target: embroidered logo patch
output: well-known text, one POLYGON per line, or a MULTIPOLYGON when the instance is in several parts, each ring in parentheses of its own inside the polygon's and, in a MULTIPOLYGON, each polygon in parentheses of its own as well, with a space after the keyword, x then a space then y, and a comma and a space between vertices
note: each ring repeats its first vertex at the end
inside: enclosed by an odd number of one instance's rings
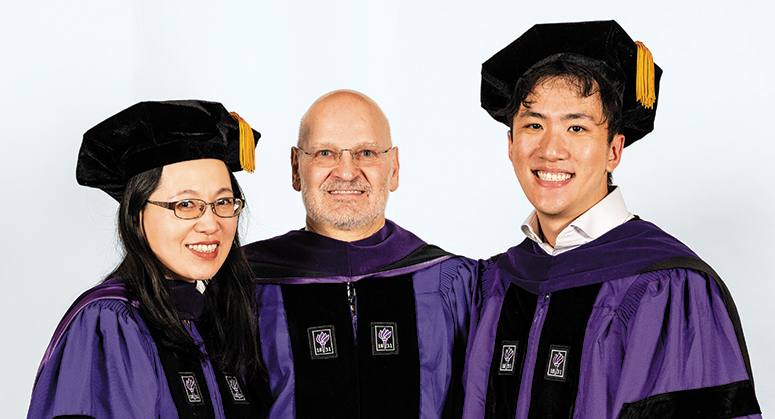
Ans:
POLYGON ((225 379, 233 400, 236 403, 247 403, 247 400, 240 386, 239 381, 235 376, 225 375, 225 379))
POLYGON ((336 348, 336 343, 334 329, 334 325, 332 325, 307 328, 308 333, 310 352, 312 359, 318 359, 335 358, 338 356, 336 348))
POLYGON ((545 377, 546 380, 561 381, 566 381, 566 368, 569 350, 569 347, 565 346, 551 345, 548 360, 545 377))
POLYGON ((190 372, 180 372, 179 374, 186 396, 186 400, 188 404, 193 405, 203 405, 204 402, 201 391, 196 378, 194 374, 190 372))
POLYGON ((397 334, 397 323, 371 323, 371 330, 372 352, 373 355, 398 355, 399 353, 397 334))
POLYGON ((519 343, 516 341, 503 341, 499 366, 498 375, 514 375, 515 373, 516 359, 517 351, 519 343))

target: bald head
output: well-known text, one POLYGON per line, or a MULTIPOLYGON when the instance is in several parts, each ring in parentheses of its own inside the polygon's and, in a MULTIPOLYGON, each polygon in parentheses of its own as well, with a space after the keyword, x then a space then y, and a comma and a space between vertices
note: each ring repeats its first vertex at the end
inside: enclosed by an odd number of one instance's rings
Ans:
POLYGON ((299 135, 298 146, 304 149, 311 137, 319 138, 348 136, 358 132, 371 132, 371 138, 379 140, 381 146, 392 147, 388 120, 378 105, 370 98, 362 93, 350 90, 338 90, 326 94, 319 98, 308 110, 301 120, 299 135), (361 127, 361 130, 353 129, 353 127, 361 127))
POLYGON ((292 180, 294 189, 301 192, 307 215, 307 230, 343 241, 354 241, 369 237, 385 225, 385 210, 389 193, 398 188, 398 149, 392 146, 388 121, 378 105, 368 97, 358 92, 347 90, 339 90, 324 95, 311 106, 301 121, 298 145, 291 150, 292 180), (315 161, 315 155, 338 156, 336 161, 315 161))

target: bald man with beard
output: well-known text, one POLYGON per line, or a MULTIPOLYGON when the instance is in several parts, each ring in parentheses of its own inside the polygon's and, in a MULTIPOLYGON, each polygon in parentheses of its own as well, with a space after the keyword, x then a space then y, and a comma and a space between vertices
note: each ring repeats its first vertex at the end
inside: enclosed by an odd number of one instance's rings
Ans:
POLYGON ((398 149, 392 145, 388 120, 375 102, 359 92, 339 89, 318 99, 302 118, 298 143, 291 151, 292 187, 301 192, 307 215, 306 228, 244 247, 255 274, 262 359, 267 368, 274 402, 270 412, 270 418, 459 418, 462 410, 462 373, 476 265, 473 261, 450 254, 424 241, 385 218, 388 195, 398 187, 399 169, 398 149))

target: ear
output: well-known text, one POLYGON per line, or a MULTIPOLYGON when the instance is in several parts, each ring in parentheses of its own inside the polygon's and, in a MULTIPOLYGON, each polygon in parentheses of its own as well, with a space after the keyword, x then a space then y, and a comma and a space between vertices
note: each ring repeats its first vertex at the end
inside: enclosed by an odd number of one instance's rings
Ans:
POLYGON ((399 168, 400 168, 398 152, 398 148, 394 147, 392 151, 393 154, 392 159, 392 171, 390 181, 390 192, 394 191, 398 188, 399 184, 399 168))
POLYGON ((624 145, 625 138, 623 134, 618 134, 614 136, 614 137, 609 147, 608 160, 606 168, 608 173, 612 173, 616 167, 620 164, 624 145))
MULTIPOLYGON (((139 212, 138 219, 135 220, 138 221, 137 226, 138 232, 139 234, 147 244, 146 233, 145 235, 144 218, 144 213, 145 209, 143 209, 139 212)), ((147 203, 146 206, 148 205, 147 203)))
POLYGON ((508 156, 509 160, 513 163, 512 154, 512 148, 513 144, 512 131, 510 130, 509 129, 507 133, 508 141, 508 156))
POLYGON ((293 189, 297 191, 301 191, 301 183, 300 179, 299 168, 298 153, 293 146, 291 149, 291 153, 292 179, 292 185, 293 189))

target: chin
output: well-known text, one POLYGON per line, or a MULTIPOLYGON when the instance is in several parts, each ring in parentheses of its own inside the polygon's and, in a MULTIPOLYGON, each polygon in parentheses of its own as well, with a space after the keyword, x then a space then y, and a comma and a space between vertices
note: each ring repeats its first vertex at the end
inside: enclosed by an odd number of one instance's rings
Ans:
POLYGON ((560 213, 564 208, 558 206, 556 200, 546 199, 540 199, 538 200, 531 200, 531 203, 537 212, 550 215, 560 213))

